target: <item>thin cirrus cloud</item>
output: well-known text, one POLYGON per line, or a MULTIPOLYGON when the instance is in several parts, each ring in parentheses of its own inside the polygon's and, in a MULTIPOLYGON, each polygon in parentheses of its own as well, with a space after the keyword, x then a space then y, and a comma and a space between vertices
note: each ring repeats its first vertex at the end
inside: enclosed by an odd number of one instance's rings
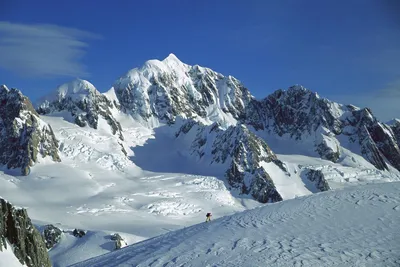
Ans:
POLYGON ((20 24, 0 21, 0 59, 0 67, 16 74, 22 77, 37 77, 66 76, 88 76, 87 67, 82 63, 82 59, 86 52, 88 45, 84 40, 91 39, 101 39, 99 35, 76 29, 47 24, 34 24, 36 25, 20 24))
POLYGON ((340 103, 347 104, 353 104, 362 108, 367 107, 371 109, 373 114, 378 117, 381 121, 386 122, 392 119, 396 118, 400 119, 400 80, 395 80, 395 81, 387 83, 387 85, 380 89, 375 90, 371 92, 366 92, 362 94, 354 94, 350 93, 346 95, 333 95, 331 98, 340 103))

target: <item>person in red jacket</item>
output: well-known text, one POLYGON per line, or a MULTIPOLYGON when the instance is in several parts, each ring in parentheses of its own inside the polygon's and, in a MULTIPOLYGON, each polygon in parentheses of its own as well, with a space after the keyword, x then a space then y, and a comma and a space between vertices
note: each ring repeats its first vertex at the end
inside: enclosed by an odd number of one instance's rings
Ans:
POLYGON ((211 213, 207 213, 206 216, 206 222, 212 221, 211 220, 211 215, 212 217, 211 213))

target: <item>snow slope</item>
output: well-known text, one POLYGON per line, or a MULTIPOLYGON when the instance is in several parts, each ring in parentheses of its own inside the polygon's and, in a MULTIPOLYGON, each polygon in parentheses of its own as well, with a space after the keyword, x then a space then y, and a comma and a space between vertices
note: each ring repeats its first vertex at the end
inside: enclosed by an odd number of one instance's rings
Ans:
POLYGON ((215 220, 210 223, 204 223, 166 234, 78 264, 74 266, 177 266, 400 266, 400 232, 397 225, 400 220, 400 182, 369 185, 322 193, 268 205, 215 220))
MULTIPOLYGON (((217 175, 221 171, 213 169, 176 149, 179 140, 171 138, 171 131, 175 129, 161 128, 151 130, 140 126, 127 115, 115 113, 114 115, 121 123, 125 140, 121 141, 118 137, 111 134, 105 121, 100 117, 98 130, 88 127, 80 127, 58 116, 40 116, 44 121, 51 124, 55 134, 60 143, 60 156, 63 162, 55 163, 47 159, 40 159, 40 163, 32 167, 30 176, 20 177, 18 171, 4 170, 0 172, 0 195, 17 205, 27 208, 29 215, 37 225, 53 224, 67 231, 59 244, 49 251, 53 265, 57 267, 67 266, 111 251, 110 233, 118 232, 130 244, 189 226, 203 221, 206 212, 212 212, 214 219, 262 205, 245 196, 239 196, 229 191, 223 178, 217 175), (74 238, 70 233, 75 227, 90 231, 87 237, 81 239, 74 238), (127 152, 127 158, 120 149, 122 145, 127 152)), ((347 165, 343 162, 337 163, 307 156, 278 154, 278 158, 285 163, 291 176, 279 176, 271 168, 272 178, 281 191, 285 200, 318 192, 302 174, 303 170, 308 167, 322 169, 330 183, 336 188, 376 181, 387 176, 386 181, 392 181, 391 177, 383 172, 375 170, 363 160, 350 161, 347 165)))
POLYGON ((4 249, 3 247, 3 251, 0 251, 0 266, 9 267, 18 267, 27 266, 25 265, 20 263, 16 256, 14 255, 12 247, 7 240, 6 243, 7 249, 4 249))
MULTIPOLYGON (((154 139, 154 131, 136 125, 130 118, 119 114, 124 131, 125 142, 110 133, 104 120, 100 117, 98 130, 88 127, 80 127, 56 115, 40 117, 51 125, 60 144, 60 155, 62 162, 57 163, 45 158, 40 158, 39 163, 32 167, 30 175, 21 177, 18 170, 0 169, 0 195, 18 206, 26 208, 30 217, 37 226, 52 224, 66 231, 60 243, 49 251, 53 266, 68 266, 75 263, 111 251, 112 245, 109 237, 110 233, 119 233, 130 244, 203 221, 206 212, 212 212, 216 218, 260 205, 252 199, 242 199, 234 197, 220 178, 216 176, 177 172, 179 153, 170 151, 171 162, 175 162, 175 166, 165 166, 164 172, 148 169, 145 165, 137 166, 131 160, 137 150, 142 151, 139 156, 144 157, 142 148, 154 139), (75 228, 87 229, 89 234, 80 240, 69 234, 75 228), (129 157, 126 157, 121 150, 121 146, 125 147, 129 157)), ((155 153, 160 154, 166 152, 162 149, 146 151, 148 157, 155 153)))

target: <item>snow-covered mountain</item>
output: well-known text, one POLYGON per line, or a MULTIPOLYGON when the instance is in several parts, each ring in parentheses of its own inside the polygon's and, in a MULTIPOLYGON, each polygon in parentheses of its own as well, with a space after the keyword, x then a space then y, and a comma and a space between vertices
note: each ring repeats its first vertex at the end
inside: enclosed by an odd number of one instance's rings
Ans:
POLYGON ((48 156, 54 161, 60 161, 58 147, 58 143, 55 137, 51 126, 41 120, 38 113, 34 109, 29 99, 23 95, 19 90, 15 89, 10 90, 4 85, 0 85, 0 128, 1 132, 0 151, 0 163, 7 166, 8 169, 20 168, 23 175, 28 174, 31 166, 38 162, 39 156, 44 157, 48 156))
POLYGON ((241 194, 249 194, 262 203, 273 202, 282 200, 281 196, 278 192, 268 171, 271 165, 275 167, 274 171, 289 175, 283 164, 271 150, 265 142, 247 129, 245 125, 231 126, 225 130, 217 123, 207 126, 197 123, 193 121, 189 121, 180 128, 176 134, 177 140, 187 138, 187 135, 191 136, 195 136, 187 150, 197 161, 208 159, 210 165, 224 165, 226 170, 225 176, 230 187, 236 189, 241 194))
POLYGON ((27 98, 17 90, 1 87, 2 164, 12 168, 22 168, 25 178, 4 168, 0 170, 0 194, 16 204, 27 208, 38 227, 54 224, 65 230, 60 237, 60 242, 49 250, 54 266, 66 266, 115 250, 110 234, 118 233, 130 244, 203 221, 206 212, 212 212, 216 218, 271 203, 321 192, 370 183, 392 182, 400 179, 399 158, 400 122, 396 120, 386 124, 378 121, 369 110, 332 102, 301 86, 294 86, 286 90, 279 90, 259 101, 235 78, 223 75, 206 68, 184 64, 172 54, 162 61, 152 60, 117 79, 111 89, 103 94, 87 81, 76 80, 60 86, 51 94, 39 101, 35 111, 27 98), (85 238, 77 239, 70 229, 77 228, 89 230, 85 238))
POLYGON ((45 115, 57 113, 64 111, 68 112, 72 117, 74 122, 78 125, 82 127, 87 125, 97 130, 99 123, 99 118, 103 118, 108 124, 113 134, 117 134, 121 140, 124 140, 120 123, 114 118, 111 110, 114 108, 113 103, 106 96, 102 94, 88 81, 79 79, 76 79, 70 82, 60 85, 55 91, 40 99, 36 105, 36 109, 39 114, 45 115))
POLYGON ((392 128, 376 119, 368 108, 360 109, 351 105, 342 105, 320 97, 315 93, 301 86, 294 86, 286 90, 279 90, 270 95, 258 104, 250 107, 249 116, 243 121, 255 128, 257 132, 265 132, 269 135, 285 136, 300 142, 304 140, 309 141, 312 148, 320 157, 336 162, 343 158, 342 148, 349 149, 355 153, 360 154, 380 170, 388 169, 387 162, 400 171, 400 152, 398 143, 392 128), (250 114, 256 114, 255 118, 250 114))
POLYGON ((173 123, 177 117, 188 118, 194 118, 209 124, 215 122, 228 126, 235 124, 237 119, 243 115, 245 107, 253 98, 248 91, 238 80, 231 76, 225 76, 210 69, 198 66, 190 66, 181 62, 175 55, 171 54, 162 61, 156 60, 148 60, 143 67, 132 69, 114 83, 113 88, 123 111, 133 115, 137 119, 150 123, 154 121, 173 123))
MULTIPOLYGON (((368 108, 361 109, 351 105, 342 105, 320 97, 315 93, 299 85, 293 86, 286 90, 278 90, 261 101, 256 100, 245 87, 236 79, 196 65, 192 66, 183 63, 172 54, 162 61, 154 60, 147 61, 142 68, 133 69, 116 81, 112 89, 118 101, 121 111, 130 114, 137 120, 150 127, 158 127, 161 123, 173 124, 182 120, 189 121, 182 127, 190 127, 193 121, 206 125, 217 123, 224 129, 235 127, 249 129, 269 144, 276 143, 273 150, 277 153, 287 153, 281 149, 289 139, 294 144, 291 153, 302 154, 319 157, 335 162, 346 162, 349 157, 355 162, 354 157, 350 154, 357 154, 362 156, 379 170, 390 171, 397 168, 396 175, 400 169, 400 152, 396 134, 396 129, 378 121, 368 108), (307 147, 307 151, 300 151, 307 147)), ((196 151, 196 147, 207 142, 210 134, 204 134, 202 138, 192 136, 191 155, 204 152, 196 151)), ((222 144, 224 136, 218 135, 222 140, 215 142, 222 144)), ((224 147, 216 145, 213 152, 224 147)), ((210 165, 215 161, 210 158, 210 165)), ((242 184, 244 188, 249 186, 242 184)))
POLYGON ((124 266, 266 266, 399 266, 400 247, 398 225, 400 218, 400 200, 399 196, 400 182, 389 184, 377 184, 318 194, 268 205, 215 220, 210 223, 202 223, 134 244, 115 252, 110 253, 73 265, 77 267, 124 266))
POLYGON ((151 125, 157 125, 161 122, 173 123, 177 117, 194 120, 207 124, 218 123, 225 128, 239 123, 252 126, 258 135, 262 136, 269 135, 284 136, 296 140, 310 140, 311 152, 316 154, 323 158, 336 162, 342 158, 342 147, 362 155, 370 162, 380 170, 388 169, 387 162, 400 171, 400 153, 397 141, 392 129, 376 119, 368 108, 362 109, 349 105, 342 105, 320 97, 315 93, 301 86, 293 86, 286 90, 278 90, 261 101, 257 101, 243 85, 236 79, 230 76, 226 77, 209 69, 198 66, 190 66, 183 63, 172 54, 162 61, 154 60, 147 61, 143 67, 134 69, 116 81, 113 88, 122 110, 151 125))
MULTIPOLYGON (((111 132, 121 139, 119 146, 128 157, 130 142, 122 143, 124 137, 122 124, 127 115, 132 120, 151 130, 170 126, 180 144, 175 147, 177 153, 188 156, 189 160, 203 163, 210 166, 218 164, 224 168, 219 175, 224 176, 231 188, 240 188, 241 194, 249 194, 261 201, 276 201, 282 199, 274 184, 274 177, 290 176, 283 164, 279 162, 274 153, 283 154, 300 154, 329 160, 347 165, 361 164, 355 155, 360 155, 379 170, 394 173, 394 177, 400 175, 400 153, 398 139, 399 126, 395 123, 391 126, 378 121, 368 108, 360 109, 351 105, 342 105, 320 97, 315 93, 299 85, 293 86, 286 90, 278 90, 262 100, 256 100, 241 82, 230 76, 225 76, 210 69, 198 66, 191 66, 181 62, 175 55, 171 54, 163 60, 149 60, 142 67, 133 69, 115 81, 113 87, 103 95, 89 82, 77 79, 69 83, 61 85, 51 94, 43 98, 37 106, 37 111, 42 114, 67 117, 72 115, 74 122, 82 127, 88 125, 96 130, 101 120, 110 126, 111 132), (270 169, 266 165, 279 167, 270 169), (290 146, 290 151, 285 150, 290 146)), ((308 174, 323 191, 330 188, 322 173, 316 178, 315 174, 321 171, 308 169, 308 174)))

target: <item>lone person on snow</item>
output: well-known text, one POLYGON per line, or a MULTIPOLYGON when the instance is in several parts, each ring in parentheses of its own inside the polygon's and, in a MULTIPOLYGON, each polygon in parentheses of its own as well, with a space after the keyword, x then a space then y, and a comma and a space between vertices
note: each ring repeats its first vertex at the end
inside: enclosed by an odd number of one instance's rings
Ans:
POLYGON ((206 222, 212 221, 211 220, 211 215, 212 217, 211 213, 207 213, 206 216, 206 222))

